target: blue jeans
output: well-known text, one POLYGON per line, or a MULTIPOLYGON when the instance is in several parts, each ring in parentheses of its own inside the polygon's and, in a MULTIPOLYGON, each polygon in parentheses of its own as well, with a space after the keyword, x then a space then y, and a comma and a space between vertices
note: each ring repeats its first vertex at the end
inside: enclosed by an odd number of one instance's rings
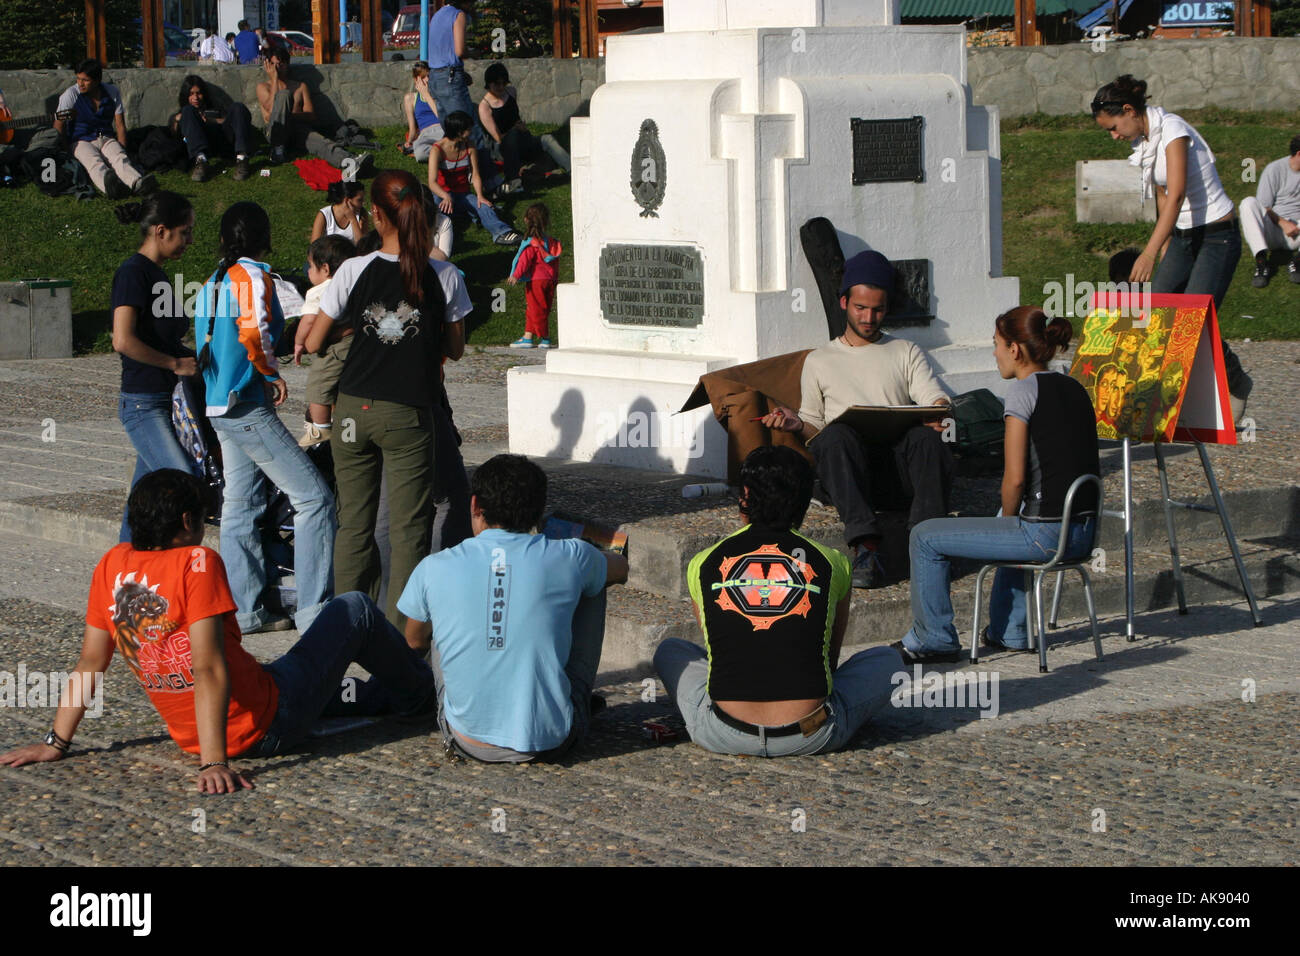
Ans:
POLYGON ((308 630, 288 652, 265 667, 277 685, 279 698, 275 716, 266 734, 244 756, 269 756, 289 749, 307 736, 315 722, 323 716, 371 715, 388 712, 409 713, 421 709, 434 691, 433 675, 427 663, 406 642, 367 595, 351 591, 327 603, 308 630), (354 661, 372 675, 368 681, 343 684, 345 672, 354 661))
POLYGON ((904 669, 901 655, 891 647, 874 647, 861 651, 837 666, 832 678, 832 692, 828 700, 830 716, 814 733, 806 737, 799 734, 773 738, 747 733, 725 723, 712 712, 712 701, 707 691, 709 663, 704 649, 683 639, 669 638, 661 643, 654 656, 654 667, 683 717, 690 739, 710 752, 768 757, 812 754, 837 750, 847 745, 861 726, 888 705, 895 685, 891 676, 904 669))
MULTIPOLYGON (((1213 296, 1218 313, 1242 254, 1241 235, 1234 219, 1233 228, 1209 233, 1195 232, 1186 236, 1175 234, 1171 237, 1166 253, 1152 280, 1152 294, 1208 294, 1213 296)), ((1250 388, 1239 360, 1226 341, 1221 339, 1225 365, 1225 375, 1230 394, 1247 398, 1250 388)))
MULTIPOLYGON (((446 67, 430 70, 428 78, 429 88, 437 103, 439 119, 444 122, 452 112, 461 111, 467 114, 471 121, 471 136, 474 146, 480 151, 480 162, 489 161, 491 143, 478 120, 478 111, 470 97, 466 75, 463 68, 453 69, 446 67)), ((488 170, 483 170, 485 184, 488 177, 488 170)))
MULTIPOLYGON (((1059 522, 1029 522, 1016 517, 945 518, 923 521, 912 530, 910 538, 912 627, 903 638, 904 647, 913 652, 957 651, 961 646, 954 624, 950 590, 950 557, 1000 561, 1046 562, 1055 554, 1061 526, 1059 522)), ((992 639, 1010 648, 1025 648, 1029 642, 1025 624, 1026 572, 1002 568, 996 571, 989 607, 989 632, 992 639)), ((1066 557, 1083 555, 1093 543, 1095 518, 1072 521, 1066 557)))
POLYGON ((336 522, 333 497, 325 481, 271 407, 247 402, 236 405, 227 415, 209 418, 222 446, 225 486, 221 525, 220 550, 238 610, 237 621, 244 630, 264 624, 270 616, 260 602, 266 583, 266 568, 258 522, 267 504, 263 475, 286 493, 295 511, 294 524, 295 578, 298 600, 295 622, 300 633, 305 633, 332 593, 332 556, 336 522))
MULTIPOLYGON (((119 419, 137 453, 137 461, 128 493, 142 477, 154 471, 171 468, 195 474, 195 462, 177 441, 172 422, 172 395, 168 393, 119 393, 119 419)), ((130 532, 126 508, 124 505, 119 541, 130 541, 130 532)))
POLYGON ((473 193, 459 193, 451 192, 454 211, 467 215, 474 221, 479 223, 488 230, 494 239, 507 232, 511 231, 511 227, 500 219, 494 206, 480 204, 473 193))

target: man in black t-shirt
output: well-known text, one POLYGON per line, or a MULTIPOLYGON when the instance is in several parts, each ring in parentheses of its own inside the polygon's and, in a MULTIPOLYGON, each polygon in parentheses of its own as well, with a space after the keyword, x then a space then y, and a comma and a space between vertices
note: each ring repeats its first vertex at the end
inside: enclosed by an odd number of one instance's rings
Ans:
POLYGON ((767 756, 807 754, 836 750, 847 744, 863 723, 889 701, 893 674, 902 668, 902 657, 890 646, 864 649, 837 668, 849 614, 851 569, 846 556, 796 533, 811 499, 815 474, 801 454, 783 445, 756 448, 742 465, 740 511, 745 527, 696 555, 688 566, 688 583, 706 646, 669 638, 657 649, 653 663, 684 719, 689 734, 696 743, 713 752, 767 756))

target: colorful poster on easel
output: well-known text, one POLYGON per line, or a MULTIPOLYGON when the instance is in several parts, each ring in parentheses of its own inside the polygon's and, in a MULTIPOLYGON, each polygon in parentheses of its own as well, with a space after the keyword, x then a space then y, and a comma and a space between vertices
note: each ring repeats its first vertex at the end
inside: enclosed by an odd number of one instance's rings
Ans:
POLYGON ((1190 441, 1235 445, 1236 437, 1230 413, 1222 351, 1213 298, 1207 295, 1164 295, 1097 293, 1085 321, 1070 374, 1088 390, 1097 418, 1097 437, 1149 442, 1190 441))

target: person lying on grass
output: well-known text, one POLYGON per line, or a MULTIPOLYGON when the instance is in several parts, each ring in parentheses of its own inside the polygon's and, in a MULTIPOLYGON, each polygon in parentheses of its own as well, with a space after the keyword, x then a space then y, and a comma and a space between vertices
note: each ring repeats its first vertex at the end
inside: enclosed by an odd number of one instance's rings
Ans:
MULTIPOLYGON (((161 469, 139 480, 128 501, 132 538, 107 552, 96 567, 89 594, 85 633, 76 672, 79 682, 100 680, 118 649, 183 751, 200 756, 197 787, 200 793, 231 793, 254 786, 246 776, 230 767, 229 758, 273 756, 303 740, 319 717, 395 713, 412 718, 435 713, 434 680, 429 665, 411 649, 369 598, 355 591, 330 601, 292 649, 271 664, 259 664, 244 647, 220 553, 203 546, 204 491, 195 477, 175 469, 161 469), (372 675, 369 681, 343 683, 344 674, 354 660, 372 675)), ((15 766, 64 758, 92 694, 78 693, 71 681, 64 692, 52 728, 43 741, 0 754, 0 765, 15 766)))

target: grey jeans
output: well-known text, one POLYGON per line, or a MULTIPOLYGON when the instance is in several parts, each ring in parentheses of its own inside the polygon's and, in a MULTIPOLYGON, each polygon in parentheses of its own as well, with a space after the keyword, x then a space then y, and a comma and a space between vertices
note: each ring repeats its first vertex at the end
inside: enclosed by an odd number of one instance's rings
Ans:
POLYGON ((433 145, 440 141, 444 136, 443 126, 439 123, 435 123, 420 130, 419 134, 412 144, 413 150, 413 158, 418 162, 427 162, 433 145))
POLYGON ((894 686, 891 675, 904 670, 902 658, 892 647, 874 647, 861 651, 839 665, 833 674, 832 692, 827 701, 831 716, 809 737, 798 734, 774 738, 747 733, 725 723, 715 714, 707 691, 709 663, 703 648, 682 639, 670 638, 661 643, 654 656, 654 667, 682 715, 692 741, 714 753, 769 757, 811 754, 834 751, 847 745, 864 722, 887 706, 894 686))
POLYGON ((474 744, 455 734, 447 720, 445 712, 445 682, 436 645, 432 649, 431 660, 438 700, 438 721, 445 746, 467 756, 486 762, 524 762, 536 759, 548 760, 560 758, 586 735, 590 722, 590 703, 602 650, 605 625, 606 595, 603 589, 597 596, 580 598, 573 619, 573 639, 565 671, 570 683, 573 718, 570 732, 563 742, 551 750, 539 752, 522 752, 489 744, 474 744))
POLYGON ((275 96, 270 116, 265 129, 266 138, 272 148, 290 146, 297 150, 304 150, 314 156, 323 159, 336 168, 343 169, 345 160, 353 157, 352 153, 332 142, 310 128, 305 121, 293 115, 291 109, 291 98, 287 90, 281 90, 275 96))

